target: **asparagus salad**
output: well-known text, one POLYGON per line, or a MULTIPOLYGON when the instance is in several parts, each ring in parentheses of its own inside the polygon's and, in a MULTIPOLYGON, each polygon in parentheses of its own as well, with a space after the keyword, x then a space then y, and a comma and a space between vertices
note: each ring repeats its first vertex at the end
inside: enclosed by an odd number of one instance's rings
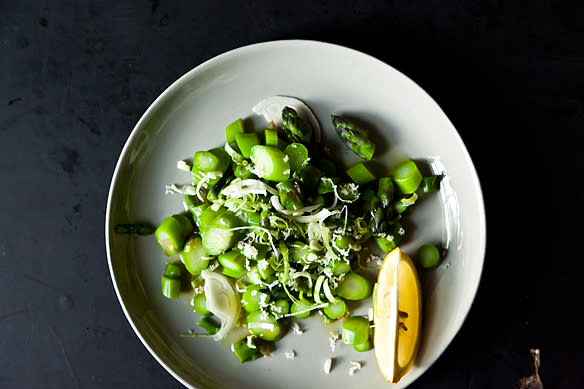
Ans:
MULTIPOLYGON (((169 260, 162 276, 161 293, 171 300, 188 293, 191 307, 202 316, 199 323, 201 331, 182 335, 190 337, 210 337, 222 341, 234 329, 244 330, 243 335, 231 343, 231 349, 241 363, 258 358, 291 327, 289 318, 304 319, 319 310, 326 322, 342 320, 342 342, 351 345, 358 351, 371 350, 373 343, 370 318, 350 315, 347 301, 366 299, 372 295, 373 284, 364 271, 375 267, 368 261, 372 249, 386 254, 393 250, 406 235, 402 220, 421 195, 437 190, 436 176, 424 177, 414 162, 408 159, 386 170, 392 174, 377 178, 366 165, 375 155, 375 146, 366 129, 341 116, 331 115, 330 123, 344 144, 363 160, 345 170, 329 156, 322 142, 319 124, 311 110, 298 99, 276 96, 260 102, 253 110, 268 119, 269 125, 258 132, 246 127, 241 118, 226 126, 226 143, 220 147, 196 152, 191 161, 178 161, 178 167, 191 177, 192 185, 167 185, 167 192, 184 195, 185 213, 168 216, 155 231, 156 241, 169 260)), ((422 267, 433 268, 440 262, 440 254, 435 247, 426 244, 417 258, 422 267)))

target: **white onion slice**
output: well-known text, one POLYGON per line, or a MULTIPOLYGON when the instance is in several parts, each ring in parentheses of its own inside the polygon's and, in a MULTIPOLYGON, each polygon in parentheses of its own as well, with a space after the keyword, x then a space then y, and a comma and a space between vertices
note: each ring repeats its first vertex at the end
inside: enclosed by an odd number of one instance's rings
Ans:
POLYGON ((239 297, 233 286, 226 277, 218 273, 212 271, 204 270, 200 273, 205 282, 204 290, 205 292, 207 309, 221 320, 221 325, 220 329, 212 338, 217 341, 224 339, 228 333, 235 325, 239 316, 241 308, 239 297))
POLYGON ((270 186, 259 180, 251 179, 247 179, 245 180, 237 181, 235 180, 228 186, 226 188, 222 189, 221 193, 228 197, 233 198, 237 198, 242 197, 246 195, 253 194, 257 194, 267 196, 269 193, 276 196, 279 192, 270 186))
POLYGON ((317 142, 321 142, 322 131, 319 123, 315 115, 309 107, 303 101, 292 97, 275 95, 260 101, 252 108, 253 112, 264 117, 268 122, 272 122, 276 125, 280 127, 282 126, 282 109, 287 106, 293 108, 298 113, 299 117, 308 122, 312 128, 314 140, 317 142))
POLYGON ((293 216, 299 216, 316 210, 322 206, 321 204, 316 204, 292 211, 293 210, 287 210, 282 206, 278 196, 274 194, 270 199, 272 206, 279 212, 286 215, 293 216))

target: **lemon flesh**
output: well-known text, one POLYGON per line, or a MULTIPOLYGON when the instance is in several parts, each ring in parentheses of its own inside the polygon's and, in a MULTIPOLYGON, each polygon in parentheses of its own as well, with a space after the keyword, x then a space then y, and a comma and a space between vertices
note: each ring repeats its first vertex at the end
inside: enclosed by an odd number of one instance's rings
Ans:
POLYGON ((387 255, 383 263, 373 294, 374 320, 374 343, 376 356, 380 370, 389 382, 396 383, 407 373, 414 363, 419 347, 421 331, 421 316, 422 310, 421 289, 419 279, 415 265, 409 256, 397 248, 387 255))

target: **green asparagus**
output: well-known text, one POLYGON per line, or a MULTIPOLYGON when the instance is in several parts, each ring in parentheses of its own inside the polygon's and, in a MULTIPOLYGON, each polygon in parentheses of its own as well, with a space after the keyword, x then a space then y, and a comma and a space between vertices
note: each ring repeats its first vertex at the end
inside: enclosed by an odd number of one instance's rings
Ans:
POLYGON ((294 109, 289 107, 285 107, 282 111, 282 121, 284 129, 284 133, 286 136, 289 142, 303 143, 307 144, 311 141, 312 132, 309 124, 300 118, 297 113, 294 109))
POLYGON ((350 149, 362 158, 369 160, 373 157, 375 150, 375 144, 368 137, 368 131, 359 127, 348 119, 340 116, 331 115, 332 122, 335 128, 337 134, 350 149))

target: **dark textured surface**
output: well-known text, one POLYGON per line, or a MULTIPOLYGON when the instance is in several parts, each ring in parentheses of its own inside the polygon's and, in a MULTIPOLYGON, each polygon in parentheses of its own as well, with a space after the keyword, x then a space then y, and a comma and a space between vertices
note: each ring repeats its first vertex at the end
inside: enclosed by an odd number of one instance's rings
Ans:
POLYGON ((519 377, 531 374, 529 348, 538 346, 542 352, 541 375, 546 388, 584 388, 582 340, 579 321, 581 301, 581 227, 577 226, 583 214, 579 133, 584 125, 584 24, 576 1, 515 2, 499 1, 345 1, 336 3, 296 1, 283 8, 256 1, 231 2, 230 7, 214 2, 139 1, 0 1, 0 286, 0 388, 179 387, 178 383, 149 355, 126 321, 112 287, 105 255, 103 229, 107 191, 115 163, 129 132, 146 108, 170 83, 199 63, 224 51, 250 43, 275 39, 306 38, 342 44, 376 56, 412 77, 437 100, 458 129, 473 158, 483 185, 488 219, 488 248, 482 282, 474 305, 463 328, 442 357, 412 388, 514 388, 519 377))

